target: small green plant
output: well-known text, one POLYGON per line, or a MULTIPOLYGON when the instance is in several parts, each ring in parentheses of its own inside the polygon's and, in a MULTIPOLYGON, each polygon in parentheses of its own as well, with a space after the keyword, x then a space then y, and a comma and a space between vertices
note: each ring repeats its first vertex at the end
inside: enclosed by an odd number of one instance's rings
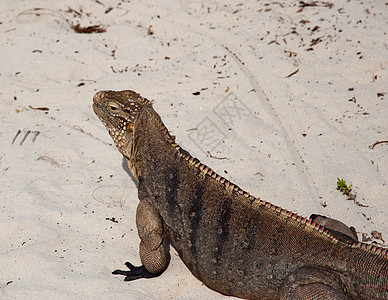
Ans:
POLYGON ((351 184, 348 186, 345 179, 339 179, 337 176, 337 190, 341 191, 344 195, 348 196, 348 200, 351 200, 355 198, 355 195, 351 193, 352 189, 352 184, 351 184))
POLYGON ((347 200, 351 200, 357 205, 363 207, 367 207, 367 206, 360 203, 361 202, 356 201, 356 193, 353 194, 352 191, 352 184, 351 184, 348 186, 345 179, 339 179, 337 176, 337 189, 345 195, 347 196, 347 200))

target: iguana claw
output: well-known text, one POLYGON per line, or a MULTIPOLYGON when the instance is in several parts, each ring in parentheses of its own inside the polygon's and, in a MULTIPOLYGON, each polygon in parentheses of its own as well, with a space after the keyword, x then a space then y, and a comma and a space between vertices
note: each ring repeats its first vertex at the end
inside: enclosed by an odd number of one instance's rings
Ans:
POLYGON ((135 266, 128 262, 124 264, 131 270, 127 271, 119 270, 118 269, 113 271, 112 274, 117 275, 122 275, 126 276, 123 281, 130 281, 142 278, 151 278, 159 276, 161 274, 153 274, 147 271, 145 267, 143 265, 138 267, 135 266))

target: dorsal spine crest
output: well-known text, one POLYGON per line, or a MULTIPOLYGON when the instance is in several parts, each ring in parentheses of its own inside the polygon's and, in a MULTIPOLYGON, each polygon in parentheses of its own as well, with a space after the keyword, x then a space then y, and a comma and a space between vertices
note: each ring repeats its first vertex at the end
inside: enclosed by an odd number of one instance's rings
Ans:
MULTIPOLYGON (((254 196, 235 185, 228 180, 218 174, 209 167, 203 164, 196 158, 190 155, 185 154, 181 152, 181 148, 172 138, 167 129, 158 117, 160 128, 164 133, 166 138, 169 143, 177 152, 178 156, 189 162, 190 165, 193 166, 206 176, 213 178, 224 185, 226 190, 238 192, 240 194, 245 196, 251 202, 252 206, 254 203, 260 206, 264 206, 275 211, 280 214, 306 225, 310 228, 319 232, 330 239, 334 244, 338 244, 339 240, 332 235, 330 233, 326 228, 314 222, 310 219, 301 216, 293 212, 274 205, 270 202, 264 201, 259 198, 255 198, 254 196)), ((354 244, 346 244, 352 248, 358 248, 384 257, 388 257, 388 249, 376 245, 359 242, 355 242, 354 244)), ((151 104, 151 102, 144 98, 146 102, 151 104)))

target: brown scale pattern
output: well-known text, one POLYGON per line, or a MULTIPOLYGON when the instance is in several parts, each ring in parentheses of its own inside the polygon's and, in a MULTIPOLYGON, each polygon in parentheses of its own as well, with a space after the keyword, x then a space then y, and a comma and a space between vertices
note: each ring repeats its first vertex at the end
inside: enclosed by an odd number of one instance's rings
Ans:
MULTIPOLYGON (((257 202, 261 206, 263 205, 280 213, 312 228, 322 233, 333 241, 333 243, 338 243, 338 239, 331 235, 325 227, 317 224, 310 219, 300 216, 297 214, 272 204, 272 203, 264 201, 259 198, 256 198, 232 183, 230 181, 219 175, 209 167, 202 163, 196 158, 190 155, 186 155, 182 153, 179 144, 175 143, 168 131, 160 119, 159 121, 160 128, 165 134, 166 138, 170 145, 178 151, 178 156, 187 161, 193 166, 201 171, 205 175, 210 177, 224 184, 225 188, 228 190, 237 192, 243 195, 250 200, 257 202)), ((348 245, 352 248, 359 248, 388 258, 388 249, 376 245, 359 242, 356 242, 348 245)))

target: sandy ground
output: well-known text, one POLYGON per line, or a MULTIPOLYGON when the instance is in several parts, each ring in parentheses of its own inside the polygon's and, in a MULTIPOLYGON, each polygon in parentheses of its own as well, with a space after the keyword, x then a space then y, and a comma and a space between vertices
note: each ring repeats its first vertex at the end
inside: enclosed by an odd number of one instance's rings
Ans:
POLYGON ((126 283, 110 273, 125 262, 139 263, 135 211, 138 202, 136 186, 124 169, 122 157, 111 143, 111 138, 91 109, 92 97, 96 91, 104 89, 132 89, 155 101, 154 106, 180 145, 219 173, 254 195, 305 216, 316 213, 336 218, 356 227, 360 238, 371 239, 383 245, 388 238, 388 144, 375 142, 388 140, 388 5, 382 1, 355 1, 315 2, 316 6, 305 6, 299 1, 244 1, 240 3, 232 1, 160 1, 150 5, 145 1, 125 1, 103 0, 87 1, 3 0, 0 15, 0 100, 0 167, 0 299, 106 299, 221 299, 225 297, 208 289, 191 275, 174 251, 169 269, 159 278, 126 283), (358 205, 336 190, 337 176, 352 184, 358 205), (73 31, 100 24, 107 32, 86 34, 73 31))

